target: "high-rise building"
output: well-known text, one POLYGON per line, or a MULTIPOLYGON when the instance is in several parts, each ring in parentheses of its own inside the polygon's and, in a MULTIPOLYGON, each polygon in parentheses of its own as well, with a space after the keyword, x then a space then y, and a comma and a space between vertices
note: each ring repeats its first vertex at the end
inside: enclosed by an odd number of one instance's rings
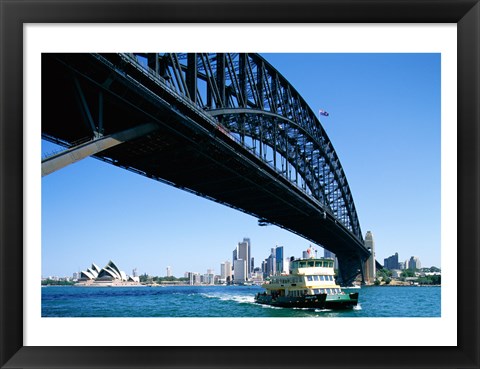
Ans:
MULTIPOLYGON (((241 259, 245 261, 247 264, 247 275, 248 277, 251 273, 252 269, 251 260, 251 252, 250 239, 248 238, 244 238, 243 241, 238 243, 237 250, 237 259, 241 259)), ((235 265, 234 268, 235 270, 235 265)))
POLYGON ((408 269, 412 269, 412 270, 416 269, 420 269, 421 268, 421 264, 419 258, 414 256, 411 256, 410 260, 408 262, 408 269))
POLYGON ((396 254, 384 259, 384 268, 391 270, 395 269, 399 269, 398 254, 399 253, 394 253, 396 254))
POLYGON ((233 250, 232 255, 232 264, 233 262, 232 266, 234 269, 234 263, 236 259, 237 261, 238 257, 238 247, 237 247, 233 250))
POLYGON ((223 282, 230 283, 232 278, 232 270, 231 263, 230 261, 226 261, 220 264, 220 280, 223 282))
POLYGON ((273 248, 272 247, 270 256, 266 259, 265 260, 265 267, 264 276, 267 277, 273 275, 275 275, 276 271, 276 264, 275 249, 273 248))
POLYGON ((247 270, 248 276, 252 273, 254 268, 252 255, 251 250, 251 243, 250 238, 248 238, 244 237, 243 242, 246 242, 248 245, 248 259, 246 259, 248 265, 247 266, 247 270))
POLYGON ((201 283, 201 277, 199 273, 195 272, 186 272, 185 275, 186 278, 188 278, 190 286, 191 285, 196 285, 201 283))
POLYGON ((280 274, 285 271, 284 264, 284 251, 283 246, 276 246, 275 249, 275 270, 277 274, 280 274))
POLYGON ((220 264, 220 279, 225 280, 226 280, 226 266, 225 262, 224 262, 220 264))
POLYGON ((235 284, 243 284, 246 280, 247 282, 247 262, 242 259, 238 259, 234 261, 234 266, 233 270, 234 270, 233 280, 235 284))
POLYGON ((170 266, 167 266, 166 269, 166 277, 171 277, 172 275, 172 271, 170 266))
POLYGON ((286 258, 284 258, 283 269, 284 267, 284 272, 285 274, 289 274, 290 273, 289 269, 290 263, 290 258, 288 257, 286 258))
POLYGON ((370 252, 370 256, 367 260, 365 264, 365 282, 368 284, 373 284, 375 280, 376 276, 375 259, 375 245, 372 232, 368 230, 365 237, 365 246, 370 252))
POLYGON ((232 263, 229 261, 225 261, 225 268, 226 282, 229 283, 232 281, 232 263))
POLYGON ((334 253, 326 249, 324 249, 324 256, 325 258, 329 258, 334 260, 334 269, 338 269, 338 259, 334 253))
POLYGON ((203 275, 203 283, 209 285, 213 285, 215 282, 215 275, 212 269, 208 269, 206 274, 203 275))

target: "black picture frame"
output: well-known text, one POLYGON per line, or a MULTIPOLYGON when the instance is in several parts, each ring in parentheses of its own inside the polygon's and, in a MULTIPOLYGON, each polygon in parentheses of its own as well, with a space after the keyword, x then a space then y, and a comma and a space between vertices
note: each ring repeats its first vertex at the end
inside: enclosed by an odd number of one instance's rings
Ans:
MULTIPOLYGON (((385 0, 378 1, 358 0, 260 0, 253 2, 237 0, 128 0, 120 1, 96 0, 40 0, 34 1, 0 0, 1 27, 0 74, 0 302, 0 367, 5 368, 294 368, 479 368, 479 231, 479 138, 480 116, 479 106, 480 32, 480 6, 477 0, 385 0), (458 333, 458 345, 454 347, 361 347, 361 333, 353 329, 345 334, 358 335, 360 345, 355 347, 117 347, 39 347, 23 346, 23 206, 23 23, 159 23, 164 22, 231 23, 456 23, 458 28, 458 250, 458 333)), ((379 345, 390 332, 379 332, 379 345)))

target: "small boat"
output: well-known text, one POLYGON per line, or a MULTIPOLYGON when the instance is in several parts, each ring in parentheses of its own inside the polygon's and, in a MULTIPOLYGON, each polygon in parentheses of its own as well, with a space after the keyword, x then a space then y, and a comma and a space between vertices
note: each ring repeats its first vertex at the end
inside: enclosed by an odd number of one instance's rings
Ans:
POLYGON ((273 276, 265 283, 261 286, 265 289, 265 292, 256 294, 255 299, 256 303, 281 307, 296 308, 325 309, 337 310, 346 309, 350 309, 357 305, 359 292, 347 293, 343 292, 340 286, 336 284, 334 277, 334 260, 327 258, 316 258, 312 257, 307 259, 297 259, 290 262, 290 274, 278 275, 273 276))

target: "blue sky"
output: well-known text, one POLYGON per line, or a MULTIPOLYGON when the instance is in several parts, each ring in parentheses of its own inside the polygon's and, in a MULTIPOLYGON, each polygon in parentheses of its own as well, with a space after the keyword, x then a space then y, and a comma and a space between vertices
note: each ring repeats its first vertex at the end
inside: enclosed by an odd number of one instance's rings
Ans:
MULTIPOLYGON (((337 152, 351 188, 363 234, 370 230, 374 236, 377 258, 383 265, 383 259, 398 252, 400 261, 417 255, 424 266, 440 266, 440 128, 440 54, 262 54, 265 58, 285 76, 314 110, 325 109, 331 114, 320 119, 337 152)), ((110 259, 129 275, 134 267, 142 274, 165 276, 167 266, 171 266, 175 276, 183 276, 185 271, 205 272, 208 268, 219 272, 221 262, 231 260, 233 248, 245 237, 250 237, 256 267, 268 256, 272 247, 283 244, 286 255, 298 256, 309 246, 309 242, 275 226, 259 227, 255 218, 218 204, 94 159, 89 158, 42 178, 42 275, 71 276, 73 272, 84 269, 94 262, 102 268, 110 259)), ((57 150, 53 144, 42 141, 42 154, 57 150)))

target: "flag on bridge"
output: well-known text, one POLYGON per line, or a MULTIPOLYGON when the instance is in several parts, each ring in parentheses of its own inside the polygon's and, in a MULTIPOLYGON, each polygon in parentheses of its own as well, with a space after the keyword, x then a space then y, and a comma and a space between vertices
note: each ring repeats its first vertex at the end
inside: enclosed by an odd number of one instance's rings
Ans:
POLYGON ((319 114, 325 116, 329 116, 329 113, 324 110, 320 109, 319 112, 319 114))

